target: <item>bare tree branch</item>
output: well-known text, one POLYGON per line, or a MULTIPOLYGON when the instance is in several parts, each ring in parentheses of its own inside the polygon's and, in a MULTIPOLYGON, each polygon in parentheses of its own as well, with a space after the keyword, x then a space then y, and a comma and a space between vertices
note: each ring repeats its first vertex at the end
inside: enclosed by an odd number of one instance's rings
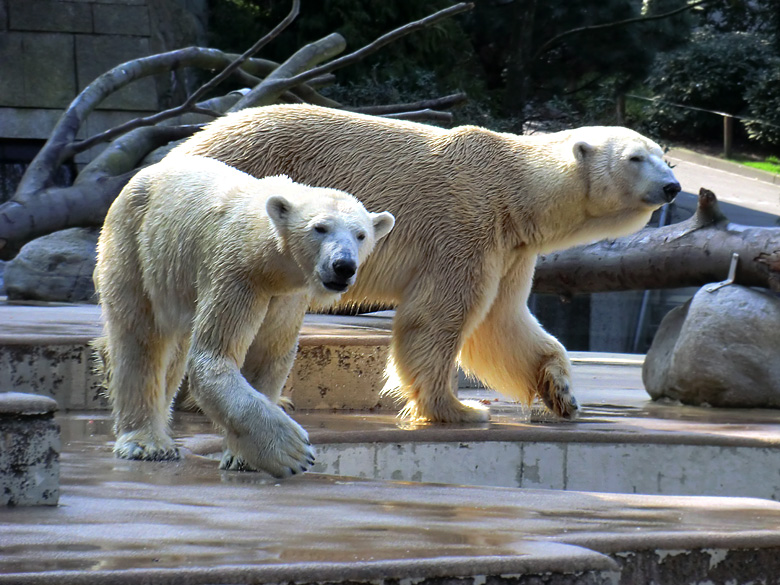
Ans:
POLYGON ((388 44, 415 31, 428 27, 446 18, 472 9, 474 5, 470 3, 459 3, 386 33, 371 43, 349 54, 319 66, 297 74, 292 77, 284 79, 267 79, 252 90, 252 94, 239 108, 238 104, 233 110, 270 103, 285 91, 327 73, 354 63, 377 51, 388 44))
MULTIPOLYGON (((249 56, 286 26, 297 15, 299 0, 293 0, 293 7, 287 18, 242 55, 236 56, 212 49, 192 47, 128 61, 108 71, 89 84, 71 103, 59 119, 49 139, 28 167, 12 199, 0 205, 0 256, 10 258, 26 241, 58 229, 88 224, 99 224, 111 201, 140 165, 159 159, 175 141, 194 132, 198 124, 228 110, 243 98, 238 92, 200 102, 196 99, 229 75, 236 75, 249 84, 256 84, 260 78, 266 78, 260 85, 275 96, 274 101, 304 101, 330 107, 342 107, 339 103, 318 94, 314 89, 315 85, 331 83, 334 78, 331 71, 353 63, 404 35, 471 8, 471 4, 461 3, 390 32, 351 54, 318 67, 314 65, 342 51, 344 41, 339 35, 331 35, 312 51, 300 50, 290 67, 249 56), (220 72, 188 98, 184 104, 159 113, 134 120, 76 144, 76 136, 87 118, 102 101, 133 81, 156 74, 163 74, 182 67, 191 67, 220 72), (51 187, 54 174, 61 164, 75 153, 110 137, 114 141, 99 154, 81 172, 71 188, 51 187)), ((420 107, 410 112, 408 106, 394 112, 395 116, 422 119, 448 119, 448 114, 420 107)))
POLYGON ((445 124, 451 123, 453 119, 452 113, 427 109, 421 110, 383 114, 382 117, 397 119, 401 119, 409 121, 414 121, 437 122, 445 124))
POLYGON ((535 61, 543 54, 553 46, 557 44, 563 39, 580 33, 615 28, 631 24, 646 22, 668 18, 712 1, 710 0, 697 0, 680 8, 664 13, 655 15, 636 17, 613 22, 574 28, 554 36, 541 45, 534 54, 531 61, 535 61))
POLYGON ((278 25, 246 51, 234 60, 218 74, 199 88, 180 105, 152 115, 135 119, 99 134, 93 136, 86 140, 75 143, 66 150, 66 157, 85 150, 98 143, 105 142, 130 130, 143 126, 153 125, 163 120, 180 114, 186 111, 192 111, 217 117, 222 112, 212 112, 197 108, 195 105, 198 100, 209 91, 236 72, 245 61, 279 35, 297 17, 300 7, 300 0, 293 0, 291 11, 278 25))
POLYGON ((303 71, 310 70, 310 68, 342 52, 346 46, 346 40, 339 33, 333 33, 323 38, 306 45, 297 51, 230 109, 236 111, 249 107, 260 105, 266 105, 273 102, 287 90, 298 84, 292 84, 281 87, 277 92, 269 93, 266 88, 273 87, 276 81, 285 81, 303 71))
POLYGON ((225 54, 218 50, 190 47, 142 58, 121 64, 100 76, 86 87, 73 101, 62 115, 53 129, 50 137, 28 167, 17 188, 15 199, 34 196, 37 192, 50 184, 53 173, 72 153, 69 148, 89 114, 106 98, 131 82, 144 77, 160 73, 165 73, 175 68, 191 66, 206 69, 214 69, 226 66, 229 62, 225 54))
POLYGON ((438 98, 409 103, 346 108, 349 111, 371 115, 378 115, 382 116, 396 113, 450 107, 464 102, 468 99, 466 94, 461 92, 438 98))
POLYGON ((4 249, 8 241, 15 244, 68 227, 90 225, 100 226, 107 211, 116 196, 137 170, 136 165, 149 151, 162 144, 191 135, 197 128, 193 127, 149 126, 136 129, 116 140, 87 167, 79 175, 71 187, 52 187, 38 190, 33 198, 13 199, 2 204, 0 216, 0 249, 4 249))

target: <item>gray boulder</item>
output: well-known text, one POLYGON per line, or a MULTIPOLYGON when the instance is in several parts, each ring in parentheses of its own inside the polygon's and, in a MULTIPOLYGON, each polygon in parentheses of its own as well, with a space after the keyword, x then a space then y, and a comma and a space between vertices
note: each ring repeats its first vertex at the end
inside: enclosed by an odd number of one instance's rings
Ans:
POLYGON ((755 408, 759 407, 780 408, 780 299, 772 293, 730 284, 710 294, 703 287, 684 305, 669 312, 662 323, 647 354, 643 370, 643 381, 647 391, 653 399, 666 398, 678 400, 684 404, 755 408))
POLYGON ((94 287, 92 277, 96 261, 96 248, 99 232, 99 228, 70 228, 41 237, 25 244, 14 259, 6 263, 4 277, 5 290, 9 300, 31 300, 61 302, 96 302, 94 287))

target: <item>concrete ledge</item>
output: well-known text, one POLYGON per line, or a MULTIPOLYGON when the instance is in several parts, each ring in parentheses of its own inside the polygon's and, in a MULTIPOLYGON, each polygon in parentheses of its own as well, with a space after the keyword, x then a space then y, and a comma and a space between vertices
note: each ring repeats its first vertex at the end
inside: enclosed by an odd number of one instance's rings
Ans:
MULTIPOLYGON (((121 461, 111 456, 109 428, 92 417, 66 416, 62 419, 68 447, 62 458, 64 491, 59 509, 5 510, 0 530, 4 553, 0 558, 0 583, 122 584, 279 583, 341 583, 391 585, 401 583, 483 585, 553 585, 639 583, 772 583, 780 568, 780 503, 760 499, 638 495, 493 488, 376 481, 311 474, 280 482, 258 473, 218 472, 217 462, 190 454, 176 464, 121 461)), ((198 425, 186 424, 188 432, 198 434, 198 425)))
MULTIPOLYGON (((89 345, 90 341, 101 334, 100 308, 95 305, 74 305, 50 303, 0 303, 0 386, 55 398, 64 410, 103 410, 109 408, 89 345)), ((378 409, 392 407, 378 396, 384 384, 384 369, 390 341, 390 318, 375 317, 357 318, 326 315, 307 315, 301 334, 298 355, 283 393, 291 397, 299 409, 378 409)))
POLYGON ((54 422, 55 401, 48 398, 20 393, 0 392, 0 506, 16 506, 57 505, 59 497, 59 455, 60 449, 59 426, 54 422))

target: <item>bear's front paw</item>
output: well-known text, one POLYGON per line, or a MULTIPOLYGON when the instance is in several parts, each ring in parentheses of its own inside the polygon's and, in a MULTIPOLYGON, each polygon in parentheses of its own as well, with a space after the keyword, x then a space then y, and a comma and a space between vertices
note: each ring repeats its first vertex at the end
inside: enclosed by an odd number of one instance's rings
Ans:
POLYGON ((571 386, 570 379, 567 368, 555 362, 555 360, 551 360, 541 368, 538 376, 537 393, 548 409, 561 418, 570 420, 577 418, 579 411, 579 405, 570 390, 571 386))
POLYGON ((147 433, 140 431, 134 431, 120 435, 116 441, 113 450, 116 456, 123 459, 135 460, 158 461, 170 461, 180 459, 180 453, 178 448, 170 437, 161 438, 157 437, 152 437, 147 433))
POLYGON ((220 469, 245 471, 252 470, 264 471, 277 478, 284 478, 306 471, 314 464, 315 458, 314 450, 309 440, 306 431, 278 407, 274 406, 265 418, 264 425, 251 426, 243 432, 228 431, 226 438, 227 447, 220 463, 220 469))

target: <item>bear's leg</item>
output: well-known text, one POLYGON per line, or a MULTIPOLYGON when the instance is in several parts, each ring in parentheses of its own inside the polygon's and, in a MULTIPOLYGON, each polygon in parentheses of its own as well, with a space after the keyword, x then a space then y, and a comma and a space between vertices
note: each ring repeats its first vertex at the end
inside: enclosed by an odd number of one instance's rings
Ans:
MULTIPOLYGON (((115 454, 120 458, 150 460, 171 460, 179 458, 179 451, 170 435, 169 424, 171 409, 171 400, 166 391, 166 370, 173 347, 167 340, 155 333, 152 326, 142 327, 136 322, 131 329, 111 320, 110 310, 107 315, 106 340, 110 371, 108 388, 114 414, 116 441, 114 447, 115 454), (143 331, 143 336, 138 336, 137 331, 143 331)), ((137 315, 139 320, 143 320, 142 315, 137 315)))
MULTIPOLYGON (((388 367, 388 382, 383 392, 407 400, 401 416, 420 421, 447 422, 480 422, 489 420, 489 411, 478 403, 472 405, 459 401, 453 388, 455 364, 468 307, 464 307, 464 297, 447 298, 440 294, 435 283, 428 283, 427 289, 421 282, 417 288, 421 294, 408 294, 396 311, 388 367), (434 296, 429 291, 437 291, 434 296)), ((456 283, 451 289, 457 289, 456 283)))
POLYGON ((246 355, 242 371, 248 382, 258 391, 264 394, 275 403, 286 405, 290 402, 280 396, 296 356, 299 334, 309 302, 308 295, 298 294, 275 297, 271 299, 265 318, 246 355))
MULTIPOLYGON (((259 392, 263 393, 268 399, 287 410, 291 410, 292 402, 280 395, 292 367, 297 352, 298 338, 305 313, 309 303, 306 294, 275 297, 271 299, 265 318, 246 355, 242 369, 242 373, 249 383, 259 392)), ((234 470, 245 470, 251 468, 244 460, 233 453, 230 449, 226 449, 219 468, 234 470)))
POLYGON ((166 372, 166 399, 171 408, 175 398, 180 388, 185 372, 187 354, 189 350, 189 336, 181 333, 171 344, 172 349, 166 372))
POLYGON ((305 470, 314 463, 313 450, 305 430, 267 397, 253 388, 242 375, 239 368, 265 316, 269 301, 254 294, 238 275, 227 274, 215 284, 215 288, 199 299, 187 369, 192 396, 208 416, 226 432, 226 448, 249 468, 263 470, 277 477, 285 477, 305 470))
POLYGON ((576 400, 571 393, 571 366, 564 347, 552 336, 545 331, 526 307, 533 274, 533 259, 520 263, 516 271, 501 282, 499 292, 486 317, 467 337, 460 354, 460 362, 463 367, 490 387, 507 396, 530 403, 534 396, 538 395, 549 409, 557 415, 566 419, 576 417, 578 408, 576 400))

